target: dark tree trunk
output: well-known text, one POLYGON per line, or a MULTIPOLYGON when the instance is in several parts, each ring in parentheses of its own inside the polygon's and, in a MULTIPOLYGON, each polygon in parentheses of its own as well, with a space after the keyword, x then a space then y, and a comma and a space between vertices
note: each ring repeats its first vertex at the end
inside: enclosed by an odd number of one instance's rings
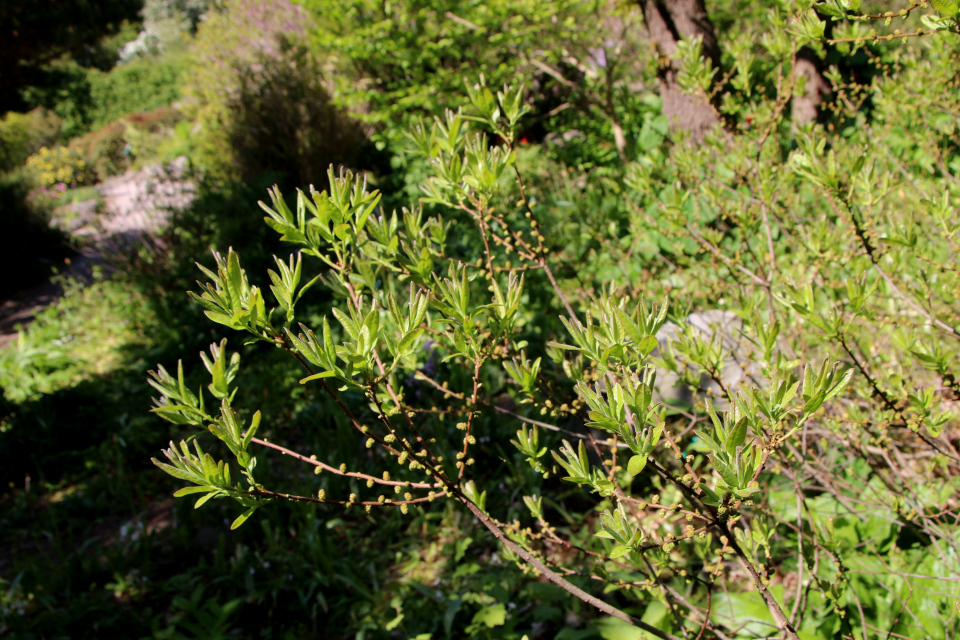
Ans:
POLYGON ((677 43, 681 40, 702 37, 702 54, 716 69, 720 68, 720 52, 713 26, 708 17, 703 0, 643 0, 643 12, 650 38, 665 61, 661 66, 659 78, 664 115, 669 119, 671 127, 688 131, 690 140, 698 143, 719 121, 716 111, 706 97, 684 93, 677 83, 678 63, 671 58, 677 53, 677 43))

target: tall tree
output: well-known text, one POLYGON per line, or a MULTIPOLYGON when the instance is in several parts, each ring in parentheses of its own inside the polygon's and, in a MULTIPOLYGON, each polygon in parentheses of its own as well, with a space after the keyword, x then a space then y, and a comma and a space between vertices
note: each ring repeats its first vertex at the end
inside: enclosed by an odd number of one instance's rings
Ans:
POLYGON ((672 128, 687 130, 692 141, 699 141, 719 120, 716 110, 705 96, 687 94, 681 89, 677 81, 679 66, 674 58, 680 40, 698 37, 702 39, 702 54, 716 69, 720 69, 720 52, 713 26, 709 19, 703 0, 643 0, 643 12, 649 35, 660 53, 664 62, 660 66, 659 79, 664 114, 669 120, 672 128))

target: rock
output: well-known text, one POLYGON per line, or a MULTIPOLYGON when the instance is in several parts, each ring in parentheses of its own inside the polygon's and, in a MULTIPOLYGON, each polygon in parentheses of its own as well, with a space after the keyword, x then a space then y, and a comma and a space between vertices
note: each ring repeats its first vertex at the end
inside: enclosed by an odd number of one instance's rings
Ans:
MULTIPOLYGON (((697 334, 708 340, 718 335, 723 351, 727 353, 721 373, 720 380, 729 392, 734 392, 744 379, 749 377, 755 380, 759 378, 759 367, 755 364, 748 365, 746 371, 740 363, 748 363, 753 345, 742 336, 743 323, 741 318, 731 311, 708 310, 691 314, 687 319, 687 324, 697 334)), ((681 383, 675 373, 661 367, 657 369, 656 400, 680 408, 692 406, 695 392, 714 396, 714 405, 724 409, 728 404, 720 385, 707 374, 702 374, 697 389, 681 383)), ((666 344, 676 341, 683 333, 678 325, 667 321, 656 335, 660 346, 652 354, 659 357, 660 351, 666 344)))
POLYGON ((156 164, 109 179, 97 187, 104 200, 106 214, 101 222, 105 235, 153 233, 159 230, 167 221, 171 212, 184 210, 196 196, 196 185, 188 179, 188 161, 186 157, 179 157, 168 165, 156 164))

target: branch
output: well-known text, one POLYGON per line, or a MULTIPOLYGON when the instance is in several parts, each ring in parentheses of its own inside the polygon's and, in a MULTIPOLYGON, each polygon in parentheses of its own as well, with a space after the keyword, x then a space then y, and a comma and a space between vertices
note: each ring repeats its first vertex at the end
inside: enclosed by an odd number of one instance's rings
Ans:
POLYGON ((461 494, 454 494, 493 534, 505 546, 529 564, 547 579, 584 602, 593 606, 602 612, 635 626, 663 640, 683 640, 677 636, 674 636, 633 617, 611 605, 589 594, 554 572, 541 561, 524 549, 509 539, 484 512, 471 501, 461 494))

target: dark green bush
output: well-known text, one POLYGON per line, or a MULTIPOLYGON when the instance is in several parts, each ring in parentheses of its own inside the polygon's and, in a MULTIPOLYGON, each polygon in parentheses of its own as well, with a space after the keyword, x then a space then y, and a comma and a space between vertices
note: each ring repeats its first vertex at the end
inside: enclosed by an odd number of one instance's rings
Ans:
POLYGON ((66 138, 72 138, 102 127, 124 116, 170 106, 181 97, 180 89, 184 67, 184 56, 174 54, 161 57, 153 57, 116 66, 106 71, 82 67, 74 60, 56 62, 56 68, 63 79, 47 89, 35 91, 31 97, 32 102, 48 108, 63 120, 62 134, 66 138))

